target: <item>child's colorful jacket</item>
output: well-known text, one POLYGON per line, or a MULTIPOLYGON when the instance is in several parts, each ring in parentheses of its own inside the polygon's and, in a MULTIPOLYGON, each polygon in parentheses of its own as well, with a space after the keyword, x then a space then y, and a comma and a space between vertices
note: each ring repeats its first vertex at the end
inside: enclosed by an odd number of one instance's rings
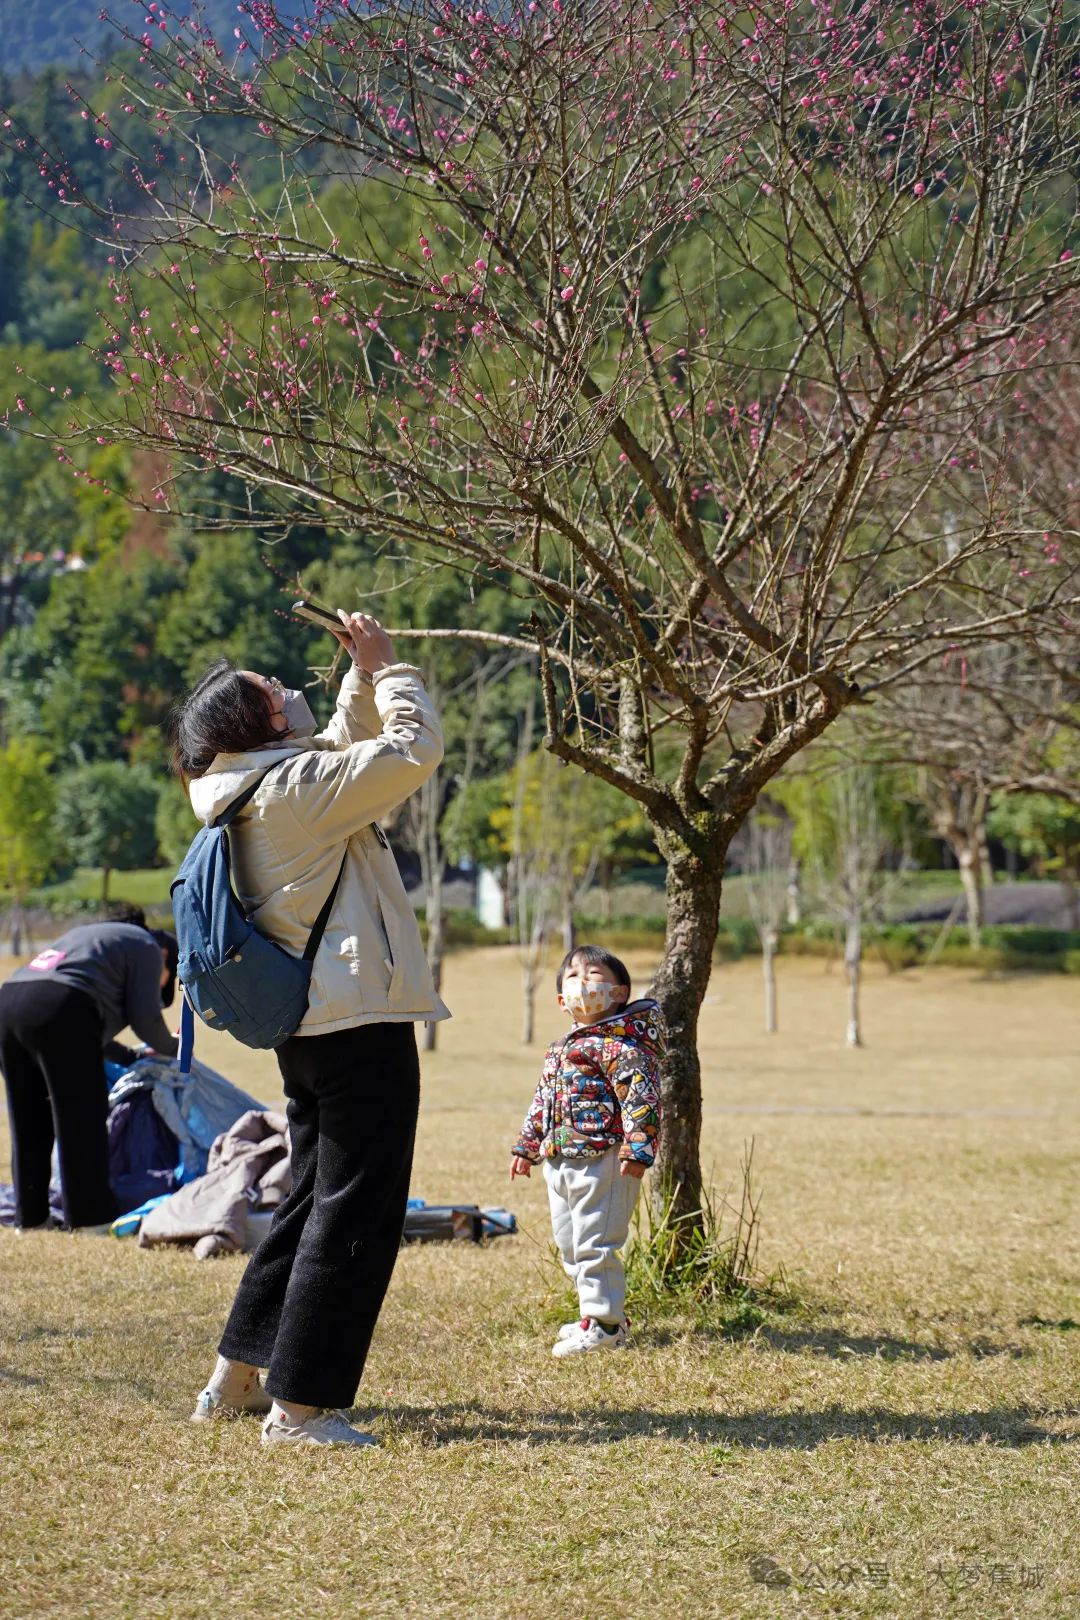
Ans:
POLYGON ((642 998, 592 1024, 578 1027, 548 1048, 537 1089, 513 1153, 534 1163, 545 1157, 591 1158, 618 1146, 620 1158, 652 1166, 660 1143, 660 1071, 666 1036, 659 1004, 642 998))

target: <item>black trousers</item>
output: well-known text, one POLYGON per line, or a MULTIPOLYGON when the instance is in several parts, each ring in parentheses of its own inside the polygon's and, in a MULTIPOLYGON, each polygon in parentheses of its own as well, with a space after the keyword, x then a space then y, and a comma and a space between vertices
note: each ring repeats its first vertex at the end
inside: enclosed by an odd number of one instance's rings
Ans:
POLYGON ((378 1316, 396 1261, 404 1224, 419 1101, 419 1068, 413 1024, 377 1023, 318 1036, 290 1038, 278 1051, 291 1134, 293 1186, 243 1276, 219 1347, 222 1356, 268 1369, 264 1387, 277 1399, 320 1407, 345 1408, 352 1406, 378 1316))
POLYGON ((16 1225, 36 1226, 49 1217, 50 1160, 54 1141, 58 1145, 64 1219, 72 1227, 104 1224, 118 1214, 109 1181, 106 1086, 102 1058, 102 1025, 96 1005, 90 995, 56 980, 8 983, 0 987, 0 1067, 5 1081, 11 1136, 16 1225))

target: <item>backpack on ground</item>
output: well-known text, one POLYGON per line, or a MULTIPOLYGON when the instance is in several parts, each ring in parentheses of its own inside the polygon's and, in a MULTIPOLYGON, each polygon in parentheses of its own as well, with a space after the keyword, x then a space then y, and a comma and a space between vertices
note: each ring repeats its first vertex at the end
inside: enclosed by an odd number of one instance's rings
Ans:
POLYGON ((307 1009, 313 960, 324 932, 344 870, 347 850, 332 888, 316 920, 302 958, 296 958, 260 933, 246 914, 232 886, 227 828, 248 803, 279 760, 195 837, 170 889, 179 953, 178 976, 183 992, 179 1059, 181 1073, 189 1073, 193 1049, 195 1012, 213 1030, 225 1030, 244 1044, 257 1049, 277 1048, 297 1029, 307 1009))

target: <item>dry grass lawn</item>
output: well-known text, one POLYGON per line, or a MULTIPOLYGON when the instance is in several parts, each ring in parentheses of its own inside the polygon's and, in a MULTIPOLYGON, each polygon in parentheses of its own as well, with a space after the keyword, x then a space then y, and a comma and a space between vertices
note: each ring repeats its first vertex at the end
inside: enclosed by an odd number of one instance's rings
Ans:
MULTIPOLYGON (((766 1270, 782 1266, 801 1303, 743 1339, 704 1336, 666 1322, 643 1323, 629 1355, 558 1363, 549 1356, 553 1291, 542 1183, 507 1185, 506 1158, 541 1056, 517 1046, 517 971, 513 953, 491 949, 452 957, 445 992, 457 1015, 426 1065, 415 1191, 431 1200, 507 1202, 520 1214, 522 1235, 482 1249, 423 1248, 403 1252, 360 1393, 358 1413, 384 1440, 377 1454, 266 1454, 251 1422, 200 1428, 186 1423, 243 1261, 209 1262, 89 1237, 0 1233, 0 1613, 114 1617, 341 1616, 521 1620, 550 1616, 1058 1616, 1080 1615, 1080 1196, 1080 1000, 1075 981, 1056 977, 991 979, 945 970, 868 978, 865 1051, 844 1051, 842 986, 820 962, 781 962, 781 1035, 760 1035, 759 974, 752 962, 718 969, 704 1017, 706 1159, 718 1188, 734 1177, 745 1137, 755 1136, 766 1270)), ((273 1061, 200 1032, 201 1054, 269 1102, 280 1095, 273 1061)))

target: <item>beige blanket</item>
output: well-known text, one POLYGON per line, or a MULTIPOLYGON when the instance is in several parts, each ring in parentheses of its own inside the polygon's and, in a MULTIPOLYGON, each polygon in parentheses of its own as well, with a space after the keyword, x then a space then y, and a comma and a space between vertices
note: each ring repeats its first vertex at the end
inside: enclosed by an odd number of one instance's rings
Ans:
POLYGON ((182 1187, 148 1214, 140 1229, 139 1242, 142 1246, 195 1243, 198 1258, 245 1248, 248 1215, 257 1209, 275 1208, 291 1190, 290 1148, 287 1121, 283 1113, 251 1110, 240 1117, 230 1129, 217 1137, 210 1150, 206 1175, 182 1187))

